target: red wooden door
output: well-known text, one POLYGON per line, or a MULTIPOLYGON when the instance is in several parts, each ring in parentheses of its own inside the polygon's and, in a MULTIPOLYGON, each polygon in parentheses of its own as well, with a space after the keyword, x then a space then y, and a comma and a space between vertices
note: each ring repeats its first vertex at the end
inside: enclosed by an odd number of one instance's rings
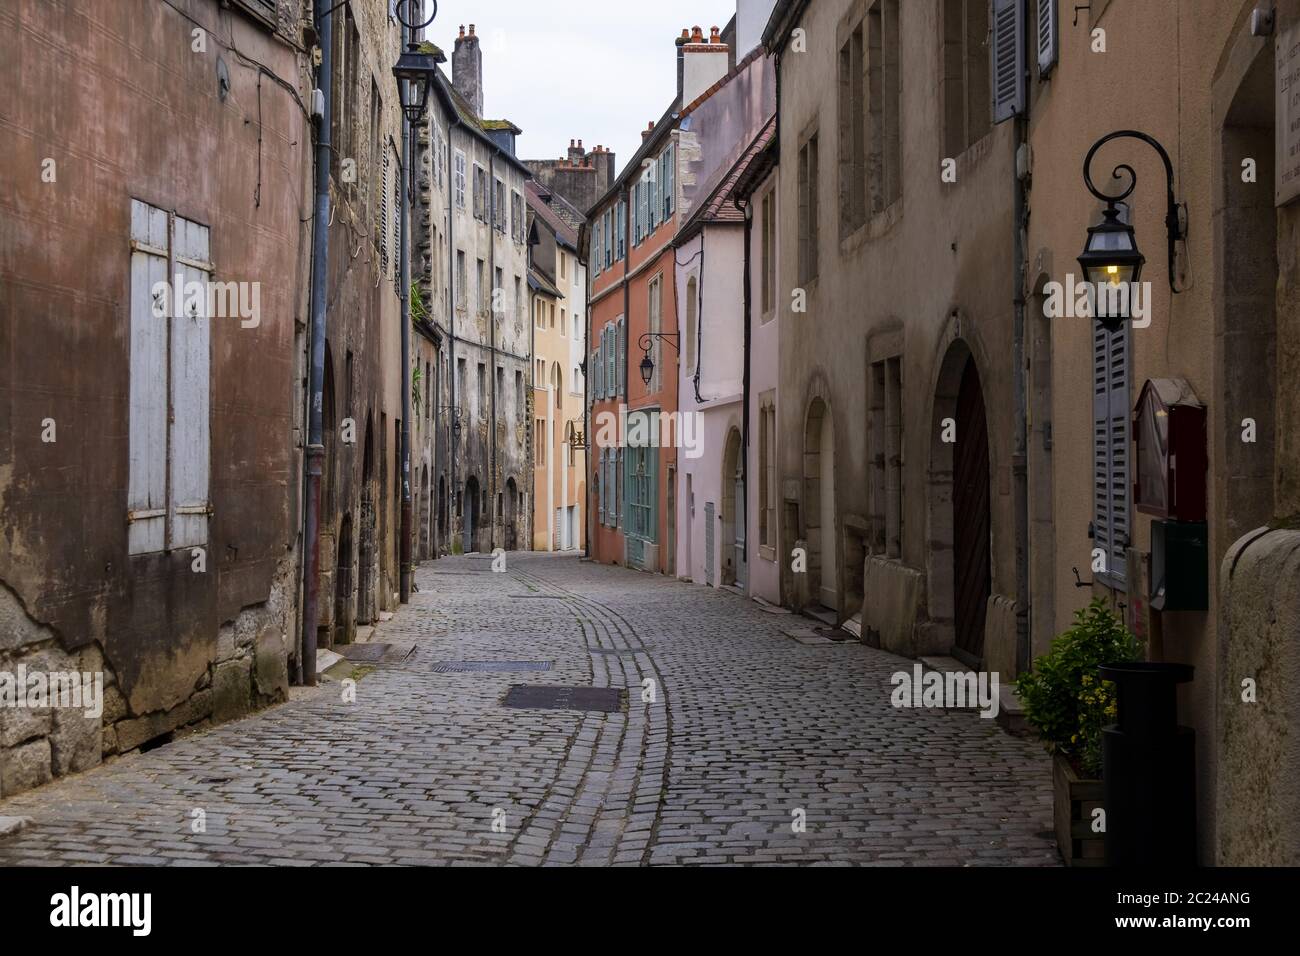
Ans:
POLYGON ((955 648, 969 659, 982 659, 986 610, 991 587, 990 546, 990 493, 988 437, 985 407, 978 373, 972 360, 968 360, 960 385, 957 406, 953 496, 954 542, 955 648))

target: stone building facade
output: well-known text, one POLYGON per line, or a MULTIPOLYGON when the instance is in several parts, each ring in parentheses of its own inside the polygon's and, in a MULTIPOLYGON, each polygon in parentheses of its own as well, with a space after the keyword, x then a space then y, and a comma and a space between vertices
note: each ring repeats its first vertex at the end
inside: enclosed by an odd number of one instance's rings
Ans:
POLYGON ((0 675, 103 674, 103 713, 88 718, 82 708, 0 706, 0 794, 7 795, 285 698, 296 641, 303 392, 296 384, 304 365, 312 162, 306 57, 299 53, 299 5, 137 0, 108 4, 22 1, 0 10, 0 73, 6 90, 0 146, 11 175, 0 205, 0 355, 0 528, 0 675), (178 275, 201 290, 197 298, 153 294, 178 275), (50 48, 76 51, 77 84, 66 83, 66 58, 46 55, 50 48), (218 283, 236 293, 215 303, 201 294, 218 283), (226 157, 219 165, 192 162, 195 155, 226 157))
POLYGON ((451 81, 440 70, 430 94, 427 123, 420 133, 420 169, 413 240, 420 256, 412 271, 427 313, 419 352, 432 380, 427 412, 431 419, 420 467, 430 466, 427 498, 431 525, 429 554, 518 548, 528 541, 531 480, 528 439, 531 362, 528 310, 525 183, 530 171, 515 157, 514 138, 520 130, 507 121, 482 118, 482 52, 474 24, 454 41, 451 81))

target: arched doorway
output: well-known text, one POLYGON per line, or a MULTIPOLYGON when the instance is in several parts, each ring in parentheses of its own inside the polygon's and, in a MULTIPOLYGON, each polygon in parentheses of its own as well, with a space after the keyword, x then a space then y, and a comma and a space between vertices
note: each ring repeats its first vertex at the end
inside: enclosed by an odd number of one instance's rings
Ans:
POLYGON ((990 462, 986 413, 980 376, 968 344, 958 339, 950 345, 941 365, 934 401, 928 494, 929 526, 928 606, 931 624, 951 636, 951 655, 974 667, 982 666, 986 612, 991 589, 990 462))
POLYGON ((419 524, 419 543, 418 558, 425 561, 430 557, 432 504, 430 498, 430 481, 428 465, 422 467, 419 495, 419 502, 420 506, 417 511, 419 524))
POLYGON ((360 513, 360 526, 357 580, 356 620, 358 624, 371 624, 376 618, 376 590, 375 586, 378 557, 376 546, 376 526, 377 518, 375 500, 374 473, 375 463, 372 418, 368 413, 364 443, 360 513))
POLYGON ((353 597, 353 579, 354 575, 353 562, 352 517, 350 512, 341 517, 335 563, 334 619, 334 632, 331 644, 341 644, 350 643, 354 634, 353 597))
POLYGON ((479 521, 479 485, 476 477, 471 476, 466 483, 463 505, 463 549, 466 554, 477 550, 475 542, 479 521))
POLYGON ((448 541, 448 518, 449 504, 447 496, 447 484, 445 475, 441 475, 438 480, 437 509, 437 531, 434 546, 434 557, 440 556, 448 541))
POLYGON ((517 501, 517 488, 515 480, 512 476, 507 481, 506 486, 504 508, 504 550, 511 551, 517 549, 517 530, 516 523, 517 501))
POLYGON ((816 398, 810 403, 805 425, 803 466, 805 522, 808 553, 809 599, 827 609, 837 610, 839 606, 838 565, 836 550, 833 423, 829 407, 822 399, 816 398))
POLYGON ((722 465, 722 491, 721 584, 726 585, 736 585, 743 588, 746 582, 744 511, 743 459, 741 453, 741 434, 738 428, 732 428, 728 435, 722 465))

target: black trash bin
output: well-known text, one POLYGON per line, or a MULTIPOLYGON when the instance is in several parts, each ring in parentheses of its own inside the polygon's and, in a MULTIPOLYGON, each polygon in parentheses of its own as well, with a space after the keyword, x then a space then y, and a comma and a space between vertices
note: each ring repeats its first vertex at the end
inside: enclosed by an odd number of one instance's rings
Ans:
POLYGON ((1195 732, 1176 723, 1176 685, 1191 681, 1194 667, 1181 663, 1132 662, 1100 666, 1101 679, 1114 682, 1117 690, 1117 723, 1102 728, 1103 782, 1106 815, 1105 856, 1107 866, 1196 866, 1195 732))

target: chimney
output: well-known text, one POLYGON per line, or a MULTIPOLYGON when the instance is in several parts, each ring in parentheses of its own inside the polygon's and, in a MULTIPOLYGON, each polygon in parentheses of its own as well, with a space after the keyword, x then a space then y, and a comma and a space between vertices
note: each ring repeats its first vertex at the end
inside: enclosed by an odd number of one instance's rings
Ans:
POLYGON ((681 103, 683 107, 690 105, 727 74, 729 47, 721 38, 719 28, 712 27, 707 41, 700 26, 695 26, 690 33, 689 41, 679 46, 682 63, 681 103))
POLYGON ((650 121, 646 129, 642 131, 641 135, 642 135, 643 142, 653 133, 655 125, 654 121, 650 121))
POLYGON ((467 35, 463 24, 455 42, 452 59, 453 84, 457 91, 469 104, 475 115, 481 117, 483 113, 482 70, 482 56, 478 38, 475 33, 475 25, 470 23, 467 35))
POLYGON ((567 155, 568 164, 574 166, 580 165, 584 152, 579 141, 571 139, 567 155))

